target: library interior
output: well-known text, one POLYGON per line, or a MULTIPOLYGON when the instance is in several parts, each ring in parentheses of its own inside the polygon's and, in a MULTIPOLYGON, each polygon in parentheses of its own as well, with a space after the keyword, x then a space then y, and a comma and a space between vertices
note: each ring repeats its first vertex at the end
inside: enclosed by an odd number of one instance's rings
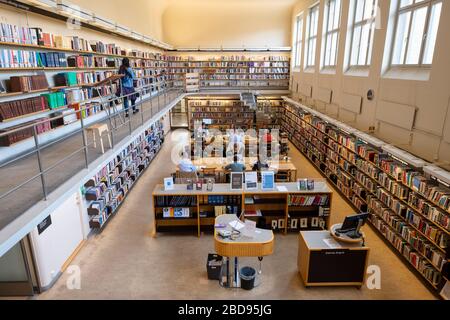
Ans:
POLYGON ((51 300, 132 300, 448 300, 450 296, 450 41, 450 1, 436 0, 101 0, 0 0, 0 299, 51 300))

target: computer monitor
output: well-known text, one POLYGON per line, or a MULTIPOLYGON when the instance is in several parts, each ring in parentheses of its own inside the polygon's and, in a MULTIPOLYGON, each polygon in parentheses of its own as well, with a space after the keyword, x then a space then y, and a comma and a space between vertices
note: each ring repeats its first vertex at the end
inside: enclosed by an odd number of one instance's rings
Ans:
POLYGON ((361 236, 360 231, 361 227, 365 224, 370 214, 366 213, 361 213, 363 214, 359 214, 346 217, 344 222, 341 228, 335 231, 339 232, 337 233, 345 234, 350 237, 353 238, 360 238, 361 236))

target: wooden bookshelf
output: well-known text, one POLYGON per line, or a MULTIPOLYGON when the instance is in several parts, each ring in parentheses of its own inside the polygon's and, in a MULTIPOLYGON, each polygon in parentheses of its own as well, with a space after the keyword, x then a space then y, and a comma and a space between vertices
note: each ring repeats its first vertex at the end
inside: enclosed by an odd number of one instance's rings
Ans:
POLYGON ((189 128, 193 131, 195 121, 211 120, 210 128, 230 129, 233 124, 237 128, 246 130, 255 128, 258 129, 277 129, 281 128, 278 116, 279 112, 282 108, 282 104, 280 98, 271 97, 267 98, 263 97, 258 97, 258 109, 256 112, 244 106, 240 99, 236 97, 231 96, 229 97, 211 97, 207 98, 197 97, 187 99, 189 128))
POLYGON ((84 197, 87 202, 88 211, 87 213, 90 218, 90 228, 102 230, 118 210, 135 184, 142 174, 149 166, 160 150, 164 141, 164 134, 162 121, 158 121, 125 148, 94 177, 85 183, 84 197))
MULTIPOLYGON (((327 118, 310 112, 299 104, 286 103, 282 124, 283 130, 288 133, 291 141, 359 212, 369 212, 371 224, 376 230, 406 262, 416 270, 418 275, 436 291, 439 291, 448 279, 449 257, 448 243, 450 235, 450 211, 417 190, 416 184, 412 187, 413 181, 423 181, 421 188, 426 191, 439 184, 428 179, 420 167, 415 167, 383 150, 380 144, 374 145, 360 138, 356 132, 349 132, 329 122, 327 118), (418 198, 422 201, 420 206, 414 205, 418 198), (424 211, 424 205, 429 211, 424 211)), ((450 194, 450 190, 441 184, 441 187, 450 194)))
POLYGON ((209 60, 200 60, 196 61, 192 57, 185 60, 177 59, 174 60, 168 59, 167 69, 169 74, 175 79, 181 80, 185 73, 191 73, 195 72, 200 74, 200 87, 204 89, 207 88, 229 87, 234 88, 263 88, 286 89, 289 87, 290 75, 290 62, 288 57, 274 57, 267 56, 267 59, 245 59, 232 57, 227 59, 221 58, 213 58, 209 60))
POLYGON ((173 190, 165 191, 163 185, 157 185, 153 192, 154 233, 186 230, 195 231, 199 238, 202 231, 213 230, 216 216, 223 214, 233 214, 239 217, 243 211, 250 212, 260 210, 264 213, 260 218, 244 214, 245 219, 258 219, 258 225, 266 229, 272 229, 272 220, 283 220, 285 228, 274 228, 285 234, 289 231, 309 230, 313 229, 310 224, 304 228, 290 228, 292 219, 298 219, 302 217, 322 219, 323 223, 318 225, 317 229, 327 229, 329 225, 329 210, 332 200, 332 191, 327 187, 325 180, 316 181, 315 190, 307 191, 299 191, 296 183, 285 183, 276 185, 286 187, 288 191, 280 191, 276 190, 270 191, 257 190, 253 191, 232 191, 229 184, 215 184, 212 192, 206 191, 206 186, 201 190, 187 190, 186 184, 175 185, 173 190), (316 204, 302 207, 303 211, 297 210, 288 200, 292 196, 317 197, 315 196, 326 197, 326 204, 320 205, 316 204), (164 208, 173 208, 178 207, 189 209, 189 216, 177 218, 162 216, 164 208), (262 199, 265 201, 251 204, 247 203, 249 198, 254 199, 262 199), (326 215, 319 216, 319 207, 327 207, 326 215), (182 202, 180 206, 175 205, 182 202), (295 211, 296 217, 293 217, 295 211))

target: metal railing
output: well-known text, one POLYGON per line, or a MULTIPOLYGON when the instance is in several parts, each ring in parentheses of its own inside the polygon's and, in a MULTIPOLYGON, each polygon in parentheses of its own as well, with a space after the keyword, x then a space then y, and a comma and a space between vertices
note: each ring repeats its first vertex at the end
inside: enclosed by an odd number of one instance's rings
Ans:
MULTIPOLYGON (((91 126, 101 123, 108 125, 108 134, 111 141, 111 149, 115 147, 118 142, 131 135, 134 131, 176 99, 184 92, 184 88, 174 86, 172 80, 140 87, 133 93, 118 97, 112 92, 107 99, 102 99, 94 105, 84 106, 77 110, 72 109, 58 115, 62 111, 55 110, 54 117, 18 127, 0 134, 0 138, 15 133, 19 133, 27 130, 32 132, 32 138, 35 146, 19 155, 15 156, 0 164, 0 173, 3 178, 0 184, 0 229, 5 225, 2 216, 5 210, 9 211, 16 208, 10 203, 18 200, 13 198, 16 193, 21 190, 32 191, 34 199, 47 200, 51 188, 46 178, 53 172, 57 172, 58 168, 77 168, 82 160, 84 168, 89 168, 89 164, 101 156, 93 146, 94 142, 88 140, 87 131, 91 126), (69 116, 76 116, 79 127, 47 143, 42 143, 39 138, 38 126, 50 121, 62 121, 69 116), (86 123, 89 118, 84 116, 97 107, 102 106, 98 112, 104 112, 104 117, 90 123, 86 123), (61 156, 60 149, 65 147, 70 149, 70 145, 77 144, 77 138, 81 138, 81 145, 61 156), (130 98, 138 92, 138 97, 134 104, 139 111, 133 115, 130 98), (130 113, 130 117, 125 117, 124 99, 128 99, 128 105, 130 113), (26 168, 32 168, 37 166, 37 172, 29 175, 25 174, 26 168), (38 179, 40 183, 40 190, 36 190, 35 184, 38 179), (155 95, 153 89, 162 87, 155 95), (54 163, 46 166, 46 160, 54 163), (24 181, 15 182, 21 176, 24 181), (116 104, 116 109, 111 105, 116 104), (44 156, 44 152, 49 154, 44 156)), ((74 173, 67 169, 67 174, 60 174, 59 180, 64 181, 80 170, 76 169, 74 173)), ((26 209, 22 208, 17 214, 23 213, 26 209)), ((54 190, 60 185, 53 183, 54 190)))

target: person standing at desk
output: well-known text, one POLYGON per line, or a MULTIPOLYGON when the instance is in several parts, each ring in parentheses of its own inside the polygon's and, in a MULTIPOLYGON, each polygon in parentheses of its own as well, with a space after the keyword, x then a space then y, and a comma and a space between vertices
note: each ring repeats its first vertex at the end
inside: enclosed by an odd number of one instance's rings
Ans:
POLYGON ((133 70, 130 65, 130 61, 128 58, 124 58, 121 65, 119 70, 119 74, 125 76, 121 80, 121 84, 122 90, 121 94, 123 97, 123 101, 126 118, 129 116, 129 101, 131 101, 132 109, 134 114, 140 111, 136 107, 136 97, 134 85, 134 81, 137 80, 133 70))
POLYGON ((240 163, 239 164, 238 156, 236 153, 234 156, 234 162, 226 166, 227 167, 223 168, 229 172, 233 172, 239 173, 244 172, 246 171, 246 167, 244 164, 240 163))

